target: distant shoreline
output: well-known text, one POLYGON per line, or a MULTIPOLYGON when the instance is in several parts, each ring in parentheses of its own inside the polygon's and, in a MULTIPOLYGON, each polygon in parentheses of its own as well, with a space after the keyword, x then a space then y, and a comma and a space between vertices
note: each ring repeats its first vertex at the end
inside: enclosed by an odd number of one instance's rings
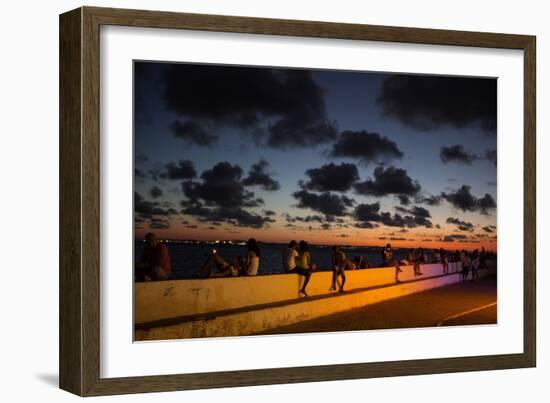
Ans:
MULTIPOLYGON (((169 244, 171 243, 178 244, 204 246, 213 246, 217 245, 232 246, 246 246, 246 240, 213 240, 205 241, 189 239, 159 239, 159 241, 169 244)), ((372 245, 361 245, 345 244, 339 243, 337 245, 343 248, 361 248, 375 250, 379 250, 385 246, 385 244, 376 246, 372 245)), ((461 250, 472 251, 481 249, 481 247, 473 247, 467 248, 463 246, 449 244, 449 247, 445 247, 442 249, 452 251, 461 250)), ((401 247, 392 245, 392 249, 397 250, 407 250, 419 248, 426 250, 439 250, 440 248, 429 247, 425 246, 416 246, 412 247, 408 246, 401 247)), ((258 241, 261 245, 272 246, 286 246, 289 242, 266 242, 258 241)), ((310 246, 322 248, 329 248, 337 243, 325 244, 319 244, 308 242, 310 246)), ((134 238, 134 242, 138 243, 145 242, 144 239, 134 238)), ((485 248, 486 251, 496 253, 496 250, 485 248)))

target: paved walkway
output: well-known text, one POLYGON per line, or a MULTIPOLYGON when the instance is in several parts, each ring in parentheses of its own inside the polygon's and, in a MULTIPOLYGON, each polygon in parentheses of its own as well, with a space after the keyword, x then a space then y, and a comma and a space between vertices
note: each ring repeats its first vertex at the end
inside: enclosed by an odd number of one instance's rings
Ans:
POLYGON ((397 328, 408 328, 459 325, 494 324, 497 320, 497 308, 496 304, 497 296, 496 277, 481 278, 475 282, 459 283, 379 303, 350 311, 266 331, 260 334, 280 334, 337 331, 362 330, 397 328))

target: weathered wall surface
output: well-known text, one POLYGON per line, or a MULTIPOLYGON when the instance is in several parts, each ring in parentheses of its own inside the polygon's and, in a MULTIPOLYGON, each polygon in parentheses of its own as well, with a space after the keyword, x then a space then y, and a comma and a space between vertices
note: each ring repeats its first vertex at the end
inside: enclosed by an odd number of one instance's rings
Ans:
MULTIPOLYGON (((437 271, 437 264, 432 267, 423 269, 425 274, 431 272, 436 274, 419 281, 412 281, 392 284, 385 286, 368 289, 361 288, 357 291, 320 298, 308 299, 302 298, 286 304, 260 307, 221 315, 206 316, 192 320, 170 323, 149 328, 142 328, 136 331, 135 336, 136 340, 153 340, 206 337, 237 336, 248 335, 283 326, 333 314, 422 291, 455 283, 461 280, 460 272, 442 276, 437 271)), ((480 277, 495 273, 494 269, 480 271, 480 277)), ((385 275, 393 270, 385 269, 376 269, 383 271, 377 275, 385 275)))
MULTIPOLYGON (((135 284, 135 324, 190 315, 214 312, 290 300, 299 298, 299 290, 303 277, 293 274, 279 274, 262 276, 162 281, 135 284)), ((393 284, 395 283, 395 268, 377 268, 351 271, 346 272, 346 290, 351 290, 393 284)), ((332 276, 332 272, 316 272, 312 276, 307 288, 308 294, 312 296, 329 294, 332 276)), ((423 273, 422 279, 438 276, 443 273, 442 264, 429 264, 420 266, 423 273)), ((401 266, 403 271, 399 276, 400 282, 415 279, 412 266, 401 266)), ((459 264, 450 263, 450 272, 461 269, 459 264)))

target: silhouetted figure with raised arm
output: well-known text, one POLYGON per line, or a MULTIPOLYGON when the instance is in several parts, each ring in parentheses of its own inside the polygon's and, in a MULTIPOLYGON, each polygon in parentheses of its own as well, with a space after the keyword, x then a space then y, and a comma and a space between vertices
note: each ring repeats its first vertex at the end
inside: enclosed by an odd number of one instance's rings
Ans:
POLYGON ((197 276, 205 278, 216 277, 234 277, 239 275, 242 269, 243 261, 242 257, 234 258, 232 264, 229 264, 223 257, 218 254, 217 250, 211 249, 207 254, 207 259, 199 271, 197 276), (212 269, 218 269, 215 271, 212 269))

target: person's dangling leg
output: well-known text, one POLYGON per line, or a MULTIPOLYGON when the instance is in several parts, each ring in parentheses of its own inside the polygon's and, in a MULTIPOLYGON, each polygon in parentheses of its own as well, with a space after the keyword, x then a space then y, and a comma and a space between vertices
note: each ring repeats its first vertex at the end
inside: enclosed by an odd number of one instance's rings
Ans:
POLYGON ((346 280, 345 271, 342 267, 340 274, 342 280, 339 292, 344 292, 344 287, 346 280))
POLYGON ((304 282, 299 292, 305 296, 307 297, 308 295, 306 291, 307 283, 308 285, 311 275, 311 271, 307 269, 299 268, 297 270, 298 274, 304 276, 304 282))
POLYGON ((338 272, 338 266, 333 266, 332 273, 332 280, 330 290, 336 290, 336 283, 338 272))

